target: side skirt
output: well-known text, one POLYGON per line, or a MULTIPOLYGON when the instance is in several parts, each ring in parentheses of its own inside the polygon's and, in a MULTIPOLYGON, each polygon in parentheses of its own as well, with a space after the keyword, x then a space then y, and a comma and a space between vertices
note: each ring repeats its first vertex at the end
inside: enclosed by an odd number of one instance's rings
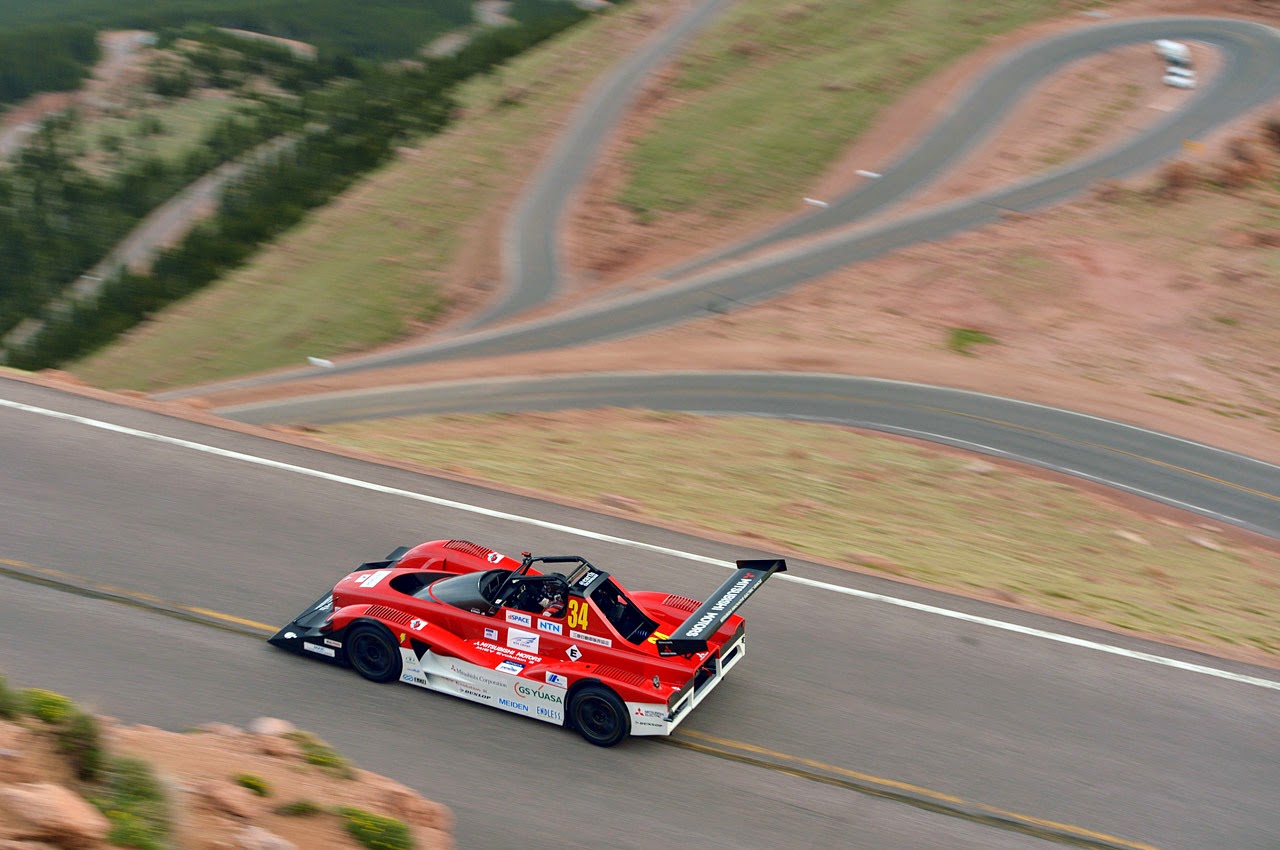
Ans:
POLYGON ((557 725, 564 725, 566 718, 565 701, 567 689, 528 679, 511 673, 474 664, 449 656, 437 654, 428 649, 419 652, 402 646, 402 682, 429 690, 441 692, 510 712, 557 725))

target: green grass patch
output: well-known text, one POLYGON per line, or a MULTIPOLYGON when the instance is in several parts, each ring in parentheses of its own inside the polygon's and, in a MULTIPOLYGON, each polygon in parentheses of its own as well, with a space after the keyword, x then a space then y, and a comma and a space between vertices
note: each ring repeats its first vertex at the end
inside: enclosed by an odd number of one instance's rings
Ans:
POLYGON ((822 559, 862 565, 915 580, 1001 598, 1011 593, 1021 603, 1099 620, 1124 628, 1221 645, 1280 645, 1280 555, 1217 540, 1223 551, 1214 551, 1191 541, 1213 533, 1145 518, 1067 485, 999 468, 974 472, 969 458, 831 426, 750 419, 616 411, 584 413, 427 417, 321 427, 318 434, 333 442, 485 480, 498 481, 596 505, 620 495, 634 502, 639 517, 705 532, 748 536, 756 547, 776 546, 822 559))
POLYGON ((211 129, 223 119, 256 106, 250 101, 227 96, 210 95, 174 100, 78 123, 72 135, 73 143, 85 153, 85 161, 96 170, 112 170, 124 161, 156 157, 168 162, 175 162, 203 141, 211 129))
POLYGON ((21 692, 23 712, 51 725, 60 724, 69 719, 77 710, 74 702, 64 695, 43 689, 31 688, 21 692))
POLYGON ((275 810, 276 814, 293 817, 301 817, 312 816, 324 812, 323 808, 317 804, 309 800, 300 800, 279 806, 275 810))
POLYGON ((294 731, 285 736, 298 744, 303 753, 304 760, 308 763, 316 766, 333 776, 344 779, 352 779, 355 775, 354 769, 348 760, 340 754, 330 745, 307 731, 294 731))
POLYGON ((248 789, 257 795, 263 797, 270 796, 271 790, 270 785, 267 780, 256 774, 243 773, 235 776, 233 781, 237 784, 248 789))
POLYGON ((336 810, 346 820, 346 829, 361 845, 372 850, 411 850, 414 846, 410 832, 406 824, 396 819, 371 813, 360 809, 349 807, 342 807, 336 810))
POLYGON ((679 100, 637 142, 628 159, 632 171, 619 199, 641 215, 694 208, 716 217, 733 216, 744 210, 793 208, 805 189, 850 143, 873 124, 881 111, 927 77, 995 36, 1036 20, 1070 11, 1058 0, 993 0, 980 4, 935 0, 832 0, 822 3, 743 0, 723 15, 681 60, 674 84, 679 100))
POLYGON ((22 709, 22 697, 8 686, 7 678, 0 674, 0 719, 13 719, 19 715, 22 709))
POLYGON ((114 846, 136 848, 140 850, 165 850, 169 847, 168 836, 170 827, 168 802, 162 788, 150 766, 146 762, 131 758, 113 758, 105 765, 101 794, 91 800, 107 818, 111 826, 107 841, 114 846))
POLYGON ((948 349, 967 356, 974 356, 973 346, 980 344, 994 344, 997 340, 988 333, 979 330, 968 328, 957 328, 949 328, 947 344, 948 349))

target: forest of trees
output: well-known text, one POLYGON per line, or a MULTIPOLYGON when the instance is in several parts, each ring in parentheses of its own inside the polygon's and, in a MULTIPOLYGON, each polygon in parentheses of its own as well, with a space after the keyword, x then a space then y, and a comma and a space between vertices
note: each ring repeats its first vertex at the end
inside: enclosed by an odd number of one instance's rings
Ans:
MULTIPOLYGON (((453 56, 423 63, 420 68, 394 69, 363 62, 356 78, 341 85, 310 87, 291 114, 266 117, 251 136, 256 142, 272 131, 305 127, 305 133, 283 153, 256 167, 225 192, 218 214, 194 230, 179 246, 160 255, 150 275, 122 274, 105 283, 98 299, 47 316, 44 330, 20 350, 7 352, 9 365, 29 369, 47 368, 85 355, 156 311, 210 283, 249 257, 259 245, 299 222, 307 210, 324 204, 363 174, 386 161, 399 143, 444 127, 455 107, 450 91, 459 81, 490 69, 587 16, 568 3, 526 0, 525 23, 484 31, 453 56)), ((56 126, 19 159, 12 186, 0 178, 0 317, 28 315, 54 293, 53 281, 65 286, 100 258, 136 217, 126 216, 123 179, 99 183, 75 167, 59 148, 56 126), (100 228, 90 244, 83 233, 100 228), (4 250, 12 237, 13 251, 4 250)), ((163 170, 144 179, 131 175, 135 189, 178 184, 183 178, 163 170)), ((150 195, 133 207, 155 206, 150 195)))

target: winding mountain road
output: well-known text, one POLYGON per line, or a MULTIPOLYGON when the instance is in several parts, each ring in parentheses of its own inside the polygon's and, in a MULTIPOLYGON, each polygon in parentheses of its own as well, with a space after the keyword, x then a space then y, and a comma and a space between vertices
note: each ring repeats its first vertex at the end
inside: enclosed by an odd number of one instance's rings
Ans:
MULTIPOLYGON (((274 651, 260 639, 353 565, 405 543, 446 536, 469 538, 509 551, 578 552, 616 572, 629 586, 702 596, 720 581, 729 559, 757 554, 640 524, 180 420, 0 376, 0 666, 15 679, 61 690, 110 714, 171 727, 275 713, 317 732, 360 761, 455 808, 461 848, 619 847, 1028 848, 1057 845, 1135 850, 1274 850, 1280 819, 1273 797, 1280 784, 1280 673, 800 561, 750 603, 751 655, 670 742, 633 741, 612 752, 590 748, 567 732, 414 689, 372 686, 349 673, 274 651)), ((1275 468, 1197 444, 1063 411, 936 388, 824 376, 602 376, 471 384, 346 397, 346 407, 239 410, 245 419, 342 417, 428 409, 531 409, 599 402, 807 417, 874 424, 1063 468, 1089 464, 1137 489, 1151 488, 1265 531, 1277 497, 1275 468)), ((1280 41, 1269 29, 1239 22, 1181 19, 1135 24, 1130 40, 1167 36, 1208 41, 1224 52, 1223 73, 1178 116, 1125 147, 1017 187, 853 233, 836 232, 781 253, 706 272, 647 298, 627 299, 562 319, 479 332, 412 352, 424 360, 599 340, 688 319, 716 298, 758 299, 857 258, 988 222, 1004 207, 1031 209, 1080 191, 1098 177, 1139 168, 1273 93, 1280 82, 1280 41)), ((811 225, 834 228, 862 214, 854 200, 838 216, 811 225)), ((339 363, 339 371, 389 364, 386 356, 339 363)))
POLYGON ((835 423, 913 437, 1032 464, 1152 499, 1280 539, 1280 467, 1182 438, 1066 410, 979 393, 887 380, 798 373, 691 372, 687 373, 599 373, 553 377, 494 379, 367 389, 356 393, 307 396, 223 409, 219 415, 249 423, 287 422, 317 424, 433 413, 539 411, 610 406, 682 411, 718 415, 747 415, 835 423))
MULTIPOLYGON (((1033 211, 1080 194, 1098 182, 1152 167, 1180 150, 1183 144, 1272 99, 1280 88, 1280 35, 1271 27, 1243 20, 1189 17, 1098 23, 1028 46, 987 74, 917 146, 885 172, 881 179, 836 199, 827 210, 803 217, 687 266, 669 273, 671 284, 531 321, 475 328, 455 336, 337 361, 329 375, 431 362, 548 350, 626 337, 759 302, 835 270, 922 242, 933 241, 997 221, 1003 214, 1033 211), (849 226, 927 187, 991 131, 1038 80, 1091 53, 1159 38, 1200 41, 1220 51, 1221 71, 1177 112, 1126 141, 1076 163, 984 194, 859 228, 849 226)), ((561 143, 579 165, 572 174, 543 171, 519 205, 506 244, 519 246, 521 262, 506 265, 539 270, 537 277, 518 275, 497 311, 482 317, 482 325, 513 316, 515 303, 530 309, 551 296, 558 271, 554 236, 547 223, 558 222, 588 163, 597 155, 605 137, 595 126, 581 123, 561 143)), ((297 369, 158 394, 164 400, 314 376, 321 370, 297 369)))

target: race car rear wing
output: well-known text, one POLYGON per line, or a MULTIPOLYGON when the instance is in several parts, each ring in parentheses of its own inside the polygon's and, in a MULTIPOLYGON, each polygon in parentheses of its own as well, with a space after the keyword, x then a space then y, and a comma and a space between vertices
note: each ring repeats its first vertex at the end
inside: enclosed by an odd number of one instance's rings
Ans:
POLYGON ((657 640, 658 653, 663 656, 686 656, 707 650, 707 636, 715 633, 736 610, 774 573, 787 571, 784 559, 761 559, 757 560, 737 560, 737 569, 708 599, 691 614, 669 638, 657 640))

